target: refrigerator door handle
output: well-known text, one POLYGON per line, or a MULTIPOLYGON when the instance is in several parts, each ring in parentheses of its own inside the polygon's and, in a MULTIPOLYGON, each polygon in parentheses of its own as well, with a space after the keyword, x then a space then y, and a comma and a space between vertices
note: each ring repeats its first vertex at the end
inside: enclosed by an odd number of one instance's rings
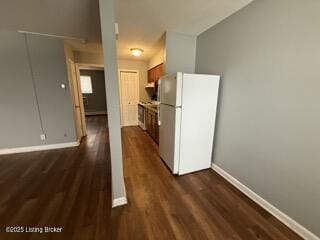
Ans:
POLYGON ((157 112, 158 122, 158 126, 162 125, 161 124, 160 115, 160 103, 157 108, 157 112))
POLYGON ((160 95, 161 81, 162 80, 158 80, 158 84, 157 95, 157 101, 161 103, 160 95))
POLYGON ((157 95, 157 101, 160 103, 157 108, 158 122, 159 127, 161 125, 160 114, 160 107, 161 101, 160 96, 161 80, 158 80, 158 84, 157 95))

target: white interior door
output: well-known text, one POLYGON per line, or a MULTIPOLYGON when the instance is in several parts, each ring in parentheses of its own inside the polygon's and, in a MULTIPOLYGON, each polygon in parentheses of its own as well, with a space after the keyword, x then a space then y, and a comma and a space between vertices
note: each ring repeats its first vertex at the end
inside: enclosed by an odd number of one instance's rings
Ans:
POLYGON ((80 112, 81 118, 82 136, 86 136, 87 135, 86 130, 86 125, 85 112, 81 88, 80 77, 80 69, 78 65, 76 64, 75 64, 73 69, 76 77, 74 78, 77 94, 78 92, 78 103, 80 104, 75 106, 77 107, 79 112, 80 112))
POLYGON ((77 85, 77 80, 75 64, 72 60, 68 59, 69 68, 70 70, 70 78, 72 82, 73 94, 73 99, 75 118, 76 124, 76 128, 78 140, 80 140, 82 136, 86 135, 83 133, 82 120, 81 109, 80 105, 81 105, 80 101, 78 83, 77 85))
POLYGON ((120 70, 120 92, 121 114, 121 118, 122 126, 131 126, 138 125, 138 113, 139 91, 139 77, 137 72, 120 70))

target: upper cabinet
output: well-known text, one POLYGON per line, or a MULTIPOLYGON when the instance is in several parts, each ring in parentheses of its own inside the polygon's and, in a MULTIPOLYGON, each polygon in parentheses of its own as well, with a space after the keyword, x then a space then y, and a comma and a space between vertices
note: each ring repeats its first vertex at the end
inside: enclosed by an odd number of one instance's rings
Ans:
POLYGON ((160 79, 161 75, 162 77, 164 73, 163 70, 163 63, 160 64, 154 67, 149 70, 148 71, 148 83, 154 82, 160 79))

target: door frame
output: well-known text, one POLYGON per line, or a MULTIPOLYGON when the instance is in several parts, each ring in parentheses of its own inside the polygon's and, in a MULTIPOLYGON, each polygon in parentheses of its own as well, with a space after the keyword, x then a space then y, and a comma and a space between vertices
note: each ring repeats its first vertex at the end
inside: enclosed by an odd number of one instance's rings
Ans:
MULTIPOLYGON (((76 108, 77 108, 76 104, 78 95, 79 103, 80 105, 80 98, 79 100, 78 90, 79 86, 77 82, 76 64, 73 59, 67 58, 67 67, 69 83, 72 101, 72 105, 75 123, 76 132, 77 136, 77 141, 80 142, 82 137, 85 136, 83 129, 82 121, 81 116, 79 119, 77 112, 76 108)), ((80 115, 81 113, 81 108, 80 110, 80 115)))
MULTIPOLYGON (((120 114, 120 123, 121 127, 124 127, 123 120, 123 111, 122 98, 121 89, 122 91, 121 76, 121 72, 126 72, 137 73, 138 79, 136 89, 138 96, 138 103, 140 100, 140 75, 139 70, 131 69, 127 69, 119 68, 118 70, 119 88, 119 92, 120 114)), ((138 116, 137 118, 137 124, 138 122, 138 116)))
POLYGON ((75 63, 76 75, 76 79, 78 86, 78 93, 80 105, 81 119, 82 124, 82 128, 83 136, 85 136, 87 135, 85 115, 85 112, 83 100, 83 96, 81 91, 80 74, 80 70, 103 70, 104 72, 104 65, 100 64, 93 64, 79 63, 75 63))

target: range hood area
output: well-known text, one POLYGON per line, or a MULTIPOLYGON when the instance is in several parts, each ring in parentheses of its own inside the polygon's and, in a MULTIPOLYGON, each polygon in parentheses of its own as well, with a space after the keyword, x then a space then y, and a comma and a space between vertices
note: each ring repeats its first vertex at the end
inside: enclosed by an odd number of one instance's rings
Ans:
POLYGON ((146 88, 155 88, 155 83, 153 82, 148 83, 145 87, 146 88))

